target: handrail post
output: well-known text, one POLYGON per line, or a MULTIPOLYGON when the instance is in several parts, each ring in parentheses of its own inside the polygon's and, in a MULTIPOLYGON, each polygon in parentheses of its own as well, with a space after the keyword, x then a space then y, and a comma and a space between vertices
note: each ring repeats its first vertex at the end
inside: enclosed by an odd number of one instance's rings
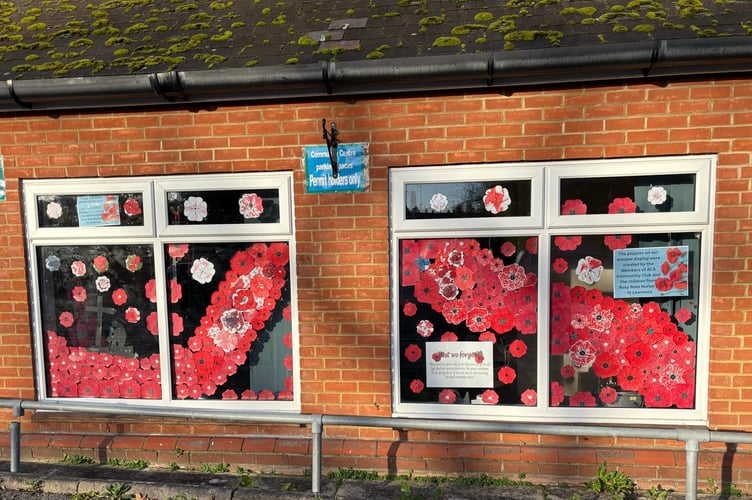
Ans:
POLYGON ((315 414, 311 416, 312 448, 312 467, 311 471, 312 477, 312 494, 319 494, 321 489, 322 463, 322 445, 323 423, 323 418, 321 414, 315 414))
MULTIPOLYGON (((16 473, 20 472, 20 458, 21 424, 18 420, 12 420, 9 425, 10 450, 11 454, 10 461, 10 473, 16 473)), ((20 400, 14 404, 12 413, 13 417, 22 417, 24 413, 20 400)))
POLYGON ((685 498, 688 500, 696 500, 697 496, 698 466, 699 441, 696 439, 687 439, 685 446, 686 453, 685 490, 685 498))

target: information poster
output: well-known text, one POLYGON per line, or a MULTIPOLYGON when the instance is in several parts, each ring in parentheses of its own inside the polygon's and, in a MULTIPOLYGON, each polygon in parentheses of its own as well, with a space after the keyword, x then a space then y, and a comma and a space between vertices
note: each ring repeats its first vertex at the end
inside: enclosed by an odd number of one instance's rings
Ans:
POLYGON ((117 195, 91 195, 89 196, 79 196, 77 199, 77 214, 80 227, 92 227, 108 225, 120 225, 120 215, 119 200, 117 195))
POLYGON ((309 193, 360 191, 365 191, 369 185, 369 168, 368 143, 353 143, 349 144, 340 144, 337 151, 338 165, 338 176, 334 177, 327 146, 305 146, 306 187, 309 193))
POLYGON ((688 263, 689 251, 688 246, 672 246, 669 247, 631 248, 615 250, 613 255, 614 267, 614 298, 633 298, 663 296, 688 296, 688 263))
POLYGON ((454 388, 458 387, 467 388, 475 387, 480 388, 488 388, 494 385, 493 368, 493 344, 489 342, 469 342, 426 342, 426 371, 426 387, 454 388))

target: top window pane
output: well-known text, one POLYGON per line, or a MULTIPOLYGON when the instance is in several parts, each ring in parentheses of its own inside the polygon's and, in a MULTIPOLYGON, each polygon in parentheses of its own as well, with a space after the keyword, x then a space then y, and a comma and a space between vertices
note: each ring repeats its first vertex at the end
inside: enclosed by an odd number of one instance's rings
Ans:
POLYGON ((405 216, 407 220, 441 219, 530 216, 532 183, 529 179, 519 180, 472 182, 420 183, 405 184, 405 216))
POLYGON ((119 226, 144 226, 143 203, 143 196, 142 192, 131 193, 92 194, 80 195, 40 195, 36 197, 38 220, 38 228, 65 228, 119 226))
POLYGON ((695 208, 695 196, 696 174, 674 174, 672 175, 646 175, 617 177, 561 178, 560 185, 561 215, 565 216, 574 215, 605 214, 693 212, 695 208))
POLYGON ((253 223, 280 223, 280 212, 279 208, 280 198, 279 189, 249 189, 243 190, 170 191, 166 192, 168 211, 168 225, 236 224, 253 223))

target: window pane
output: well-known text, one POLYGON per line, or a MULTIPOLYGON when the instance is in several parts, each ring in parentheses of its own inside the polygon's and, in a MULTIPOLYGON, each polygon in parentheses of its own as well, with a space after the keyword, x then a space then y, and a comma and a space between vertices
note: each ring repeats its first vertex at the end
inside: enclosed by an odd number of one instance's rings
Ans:
POLYGON ((272 223, 279 223, 280 219, 279 194, 279 189, 260 189, 258 190, 222 190, 190 191, 167 191, 168 225, 215 224, 272 223))
POLYGON ((530 201, 532 185, 530 180, 517 180, 513 181, 432 183, 405 184, 406 220, 429 219, 472 218, 501 216, 508 217, 531 215, 530 201))
POLYGON ((36 197, 38 220, 39 227, 46 228, 119 226, 144 226, 143 209, 143 193, 114 193, 112 194, 80 195, 41 195, 36 197))
POLYGON ((694 408, 700 249, 699 237, 694 233, 661 233, 657 234, 558 236, 552 237, 551 274, 550 369, 552 406, 582 406, 694 408))
POLYGON ((567 215, 635 213, 668 212, 690 212, 695 210, 695 174, 678 174, 676 175, 657 175, 643 176, 564 178, 560 179, 560 198, 562 200, 561 215, 567 215))
POLYGON ((471 239, 405 239, 400 241, 400 290, 399 342, 401 385, 401 401, 408 402, 475 404, 534 405, 536 401, 537 269, 537 237, 495 237, 471 239))
POLYGON ((138 398, 153 399, 160 398, 160 361, 156 334, 147 328, 149 319, 156 316, 156 307, 151 298, 148 285, 154 278, 153 246, 148 245, 83 245, 79 246, 37 246, 38 278, 42 327, 45 332, 47 391, 52 397, 138 398))
POLYGON ((292 357, 292 327, 290 315, 289 248, 286 242, 267 243, 201 243, 171 244, 165 246, 166 275, 169 282, 168 297, 172 350, 173 396, 182 399, 263 399, 293 400, 292 357))

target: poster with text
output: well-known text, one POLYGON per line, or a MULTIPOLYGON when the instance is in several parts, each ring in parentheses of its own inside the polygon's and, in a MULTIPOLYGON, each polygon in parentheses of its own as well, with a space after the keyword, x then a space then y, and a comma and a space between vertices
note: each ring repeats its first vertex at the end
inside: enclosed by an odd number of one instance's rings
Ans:
POLYGON ((614 298, 632 298, 661 296, 668 297, 688 296, 688 265, 689 251, 688 246, 665 246, 667 247, 629 248, 615 250, 613 255, 614 269, 614 298))
POLYGON ((467 342, 426 342, 427 370, 426 378, 428 387, 435 387, 454 388, 458 387, 467 388, 471 387, 484 388, 493 387, 494 382, 493 373, 493 344, 489 342, 467 342))

